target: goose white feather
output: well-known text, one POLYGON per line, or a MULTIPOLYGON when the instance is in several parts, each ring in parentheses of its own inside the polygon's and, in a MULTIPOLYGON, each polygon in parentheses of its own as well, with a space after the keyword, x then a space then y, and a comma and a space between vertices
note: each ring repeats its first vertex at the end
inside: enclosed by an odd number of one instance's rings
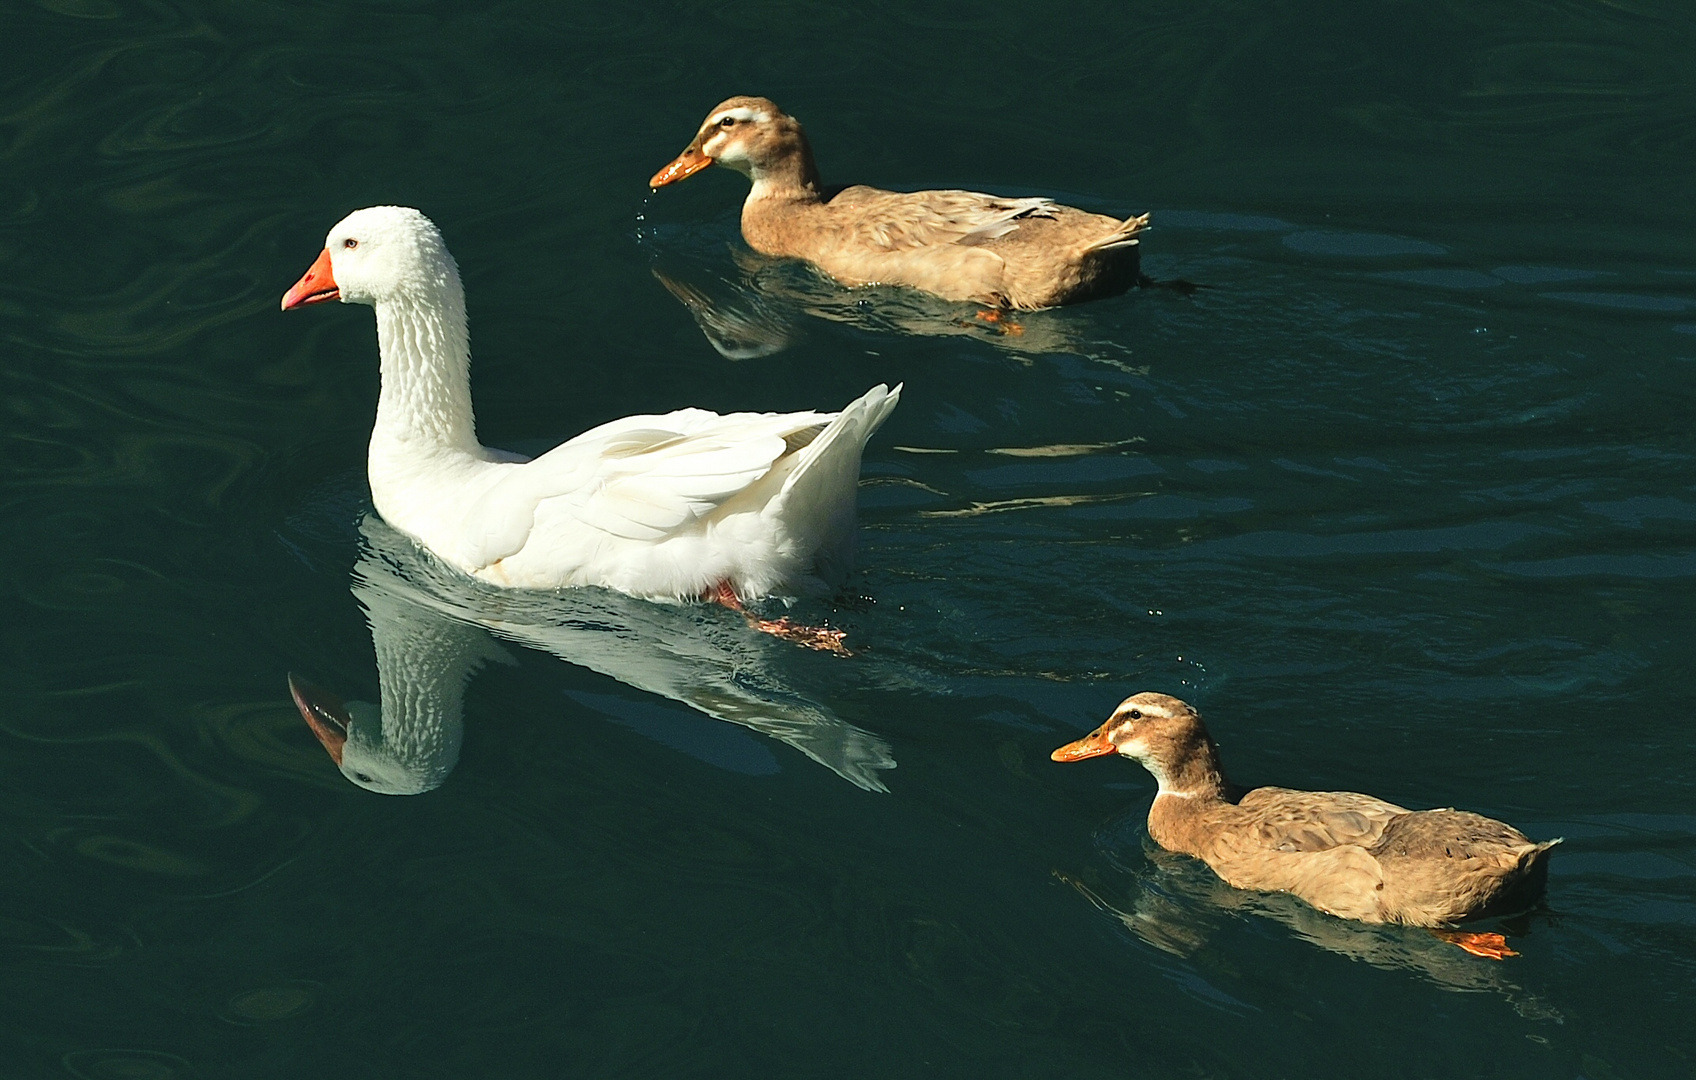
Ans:
POLYGON ((622 418, 589 430, 533 460, 480 445, 476 437, 469 385, 469 343, 463 291, 456 266, 434 224, 415 209, 384 206, 355 211, 332 228, 318 262, 282 299, 283 310, 334 299, 373 305, 379 329, 382 387, 367 461, 374 504, 384 520, 463 573, 502 586, 536 588, 595 585, 650 599, 690 599, 727 584, 742 598, 816 591, 838 582, 852 566, 856 491, 862 448, 897 404, 901 387, 876 386, 838 413, 718 413, 697 409, 622 418))

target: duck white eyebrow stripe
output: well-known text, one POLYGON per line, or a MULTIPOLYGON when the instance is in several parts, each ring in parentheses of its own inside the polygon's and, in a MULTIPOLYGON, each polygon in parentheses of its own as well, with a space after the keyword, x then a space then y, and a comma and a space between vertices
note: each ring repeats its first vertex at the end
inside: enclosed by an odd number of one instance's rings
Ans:
POLYGON ((770 116, 764 112, 747 107, 736 107, 714 115, 708 121, 709 125, 721 123, 723 119, 728 118, 744 121, 752 121, 765 122, 770 120, 770 116))

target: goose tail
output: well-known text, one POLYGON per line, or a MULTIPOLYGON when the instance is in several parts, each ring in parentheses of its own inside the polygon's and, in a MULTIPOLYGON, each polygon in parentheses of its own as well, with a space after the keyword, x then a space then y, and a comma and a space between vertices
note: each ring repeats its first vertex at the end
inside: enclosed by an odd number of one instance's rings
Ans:
POLYGON ((796 464, 770 506, 788 526, 798 541, 812 540, 817 543, 813 559, 816 576, 828 583, 839 582, 852 567, 855 535, 856 495, 863 447, 898 405, 902 384, 892 388, 880 383, 843 409, 796 456, 796 464))

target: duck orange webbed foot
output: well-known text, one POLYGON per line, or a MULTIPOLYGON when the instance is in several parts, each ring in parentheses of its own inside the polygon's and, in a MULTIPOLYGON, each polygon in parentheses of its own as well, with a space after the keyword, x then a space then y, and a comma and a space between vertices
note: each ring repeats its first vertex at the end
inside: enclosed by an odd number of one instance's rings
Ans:
POLYGON ((721 582, 703 597, 742 615, 750 628, 808 648, 846 657, 856 655, 845 644, 846 632, 825 626, 815 627, 798 624, 786 617, 773 620, 761 619, 746 609, 728 582, 721 582))
POLYGON ((1521 955, 1518 952, 1509 948, 1503 935, 1496 933, 1473 932, 1447 929, 1433 929, 1432 933, 1440 939, 1455 945, 1474 955, 1499 961, 1508 957, 1521 955))
POLYGON ((1012 336, 1022 335, 1025 331, 1024 327, 1010 318, 1003 310, 984 309, 977 312, 975 317, 979 320, 993 325, 1000 332, 1005 335, 1012 336))

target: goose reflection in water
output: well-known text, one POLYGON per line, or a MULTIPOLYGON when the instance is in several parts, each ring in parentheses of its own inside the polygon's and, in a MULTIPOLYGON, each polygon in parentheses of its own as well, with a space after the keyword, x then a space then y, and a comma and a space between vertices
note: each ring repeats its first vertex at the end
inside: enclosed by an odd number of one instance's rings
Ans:
POLYGON ((1225 884, 1201 861, 1164 850, 1144 836, 1140 852, 1145 861, 1139 869, 1123 863, 1115 868, 1130 875, 1133 882, 1123 908, 1103 895, 1103 890, 1056 869, 1055 876, 1078 891, 1089 903, 1118 921, 1137 938, 1161 951, 1187 960, 1202 955, 1211 937, 1232 918, 1249 915, 1272 919, 1309 943, 1337 955, 1381 969, 1409 971, 1442 988, 1460 992, 1496 992, 1509 1000, 1516 1012, 1529 1019, 1560 1020, 1560 1013, 1508 977, 1504 967, 1478 959, 1420 928, 1388 924, 1369 924, 1333 917, 1288 894, 1237 889, 1225 884))
MULTIPOLYGON (((457 764, 462 738, 464 693, 471 678, 487 662, 513 662, 495 637, 542 650, 646 692, 684 704, 712 718, 741 726, 784 742, 863 790, 886 791, 878 772, 895 767, 889 744, 786 689, 764 665, 764 639, 752 639, 738 622, 715 620, 716 612, 649 603, 595 588, 520 593, 483 586, 445 568, 371 512, 361 522, 362 545, 351 588, 370 622, 378 669, 380 705, 346 701, 291 674, 289 687, 303 718, 350 782, 383 794, 420 794, 440 786, 457 764)), ((613 700, 611 695, 583 694, 579 700, 613 700)), ((652 731, 651 716, 630 725, 652 731)))

